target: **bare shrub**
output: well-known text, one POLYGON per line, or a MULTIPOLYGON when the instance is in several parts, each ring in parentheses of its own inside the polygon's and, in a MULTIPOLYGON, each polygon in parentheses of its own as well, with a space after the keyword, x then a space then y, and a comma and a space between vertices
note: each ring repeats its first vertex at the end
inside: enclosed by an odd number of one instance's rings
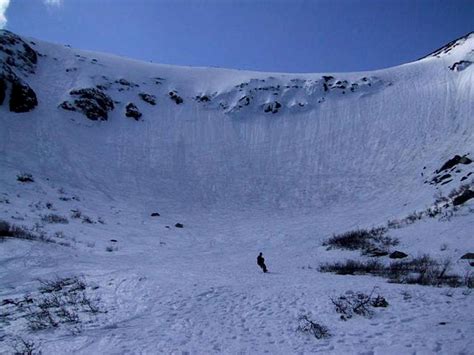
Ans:
POLYGON ((81 219, 83 224, 84 223, 92 224, 95 222, 88 216, 83 214, 82 211, 78 210, 71 210, 72 214, 71 213, 71 218, 76 219, 81 219))
POLYGON ((375 260, 360 261, 348 260, 344 262, 327 263, 320 266, 320 272, 331 272, 343 275, 358 275, 367 274, 385 277, 391 282, 395 283, 414 284, 429 286, 440 286, 459 287, 467 283, 458 275, 449 273, 451 262, 447 259, 441 262, 435 260, 426 254, 411 260, 396 261, 389 264, 385 265, 375 260))
POLYGON ((355 315, 358 315, 369 318, 373 315, 373 308, 382 307, 387 307, 388 303, 385 298, 379 295, 377 297, 373 297, 375 287, 369 295, 361 292, 355 292, 349 291, 344 294, 336 298, 330 298, 335 307, 337 313, 341 314, 341 319, 345 321, 351 318, 355 315))
POLYGON ((406 222, 409 224, 413 224, 415 221, 420 220, 421 220, 423 216, 423 212, 420 212, 414 211, 405 218, 406 222))
POLYGON ((72 277, 70 278, 57 278, 50 280, 44 280, 40 279, 39 281, 41 286, 39 287, 39 291, 42 293, 51 293, 60 291, 65 288, 72 285, 79 283, 84 283, 77 277, 72 277))
POLYGON ((91 298, 86 291, 88 287, 84 280, 78 277, 72 277, 68 278, 58 278, 51 280, 40 280, 39 294, 31 297, 26 300, 17 302, 18 306, 25 310, 25 315, 29 329, 35 331, 60 327, 62 325, 73 326, 69 329, 75 334, 81 331, 81 326, 84 314, 94 314, 103 313, 100 306, 100 300, 91 298))
POLYGON ((470 289, 474 288, 474 276, 471 271, 472 270, 467 270, 465 274, 463 279, 463 283, 466 288, 470 289))
POLYGON ((23 182, 25 183, 29 183, 34 182, 34 180, 32 174, 26 173, 22 173, 17 175, 17 181, 23 182))
POLYGON ((78 219, 82 218, 82 211, 78 210, 71 210, 72 214, 71 212, 71 218, 74 219, 78 219))
POLYGON ((373 274, 377 275, 382 273, 384 269, 384 265, 377 260, 371 259, 372 260, 364 261, 348 260, 344 262, 327 263, 320 266, 319 270, 322 272, 331 272, 342 275, 368 274, 373 274))
POLYGON ((32 341, 26 340, 20 337, 17 337, 11 346, 13 350, 15 355, 29 355, 36 354, 34 353, 40 354, 41 352, 38 345, 37 345, 32 341))
POLYGON ((82 219, 82 223, 93 224, 94 224, 94 221, 88 216, 84 215, 82 219))
POLYGON ((301 315, 298 319, 299 324, 297 330, 303 333, 309 334, 313 336, 317 339, 321 339, 330 337, 331 335, 327 327, 316 322, 310 319, 309 315, 301 315))
POLYGON ((470 189, 470 187, 474 185, 472 182, 470 183, 462 184, 458 187, 451 190, 448 195, 449 198, 453 199, 459 195, 463 194, 465 191, 470 189))
POLYGON ((388 229, 384 227, 371 228, 370 230, 362 229, 346 232, 338 235, 334 235, 322 244, 331 248, 334 248, 352 250, 361 250, 363 254, 374 254, 378 253, 381 255, 386 255, 390 247, 398 244, 398 239, 390 237, 386 235, 388 229))
POLYGON ((440 263, 426 254, 412 260, 406 261, 397 261, 392 263, 386 268, 385 273, 391 282, 423 285, 428 286, 439 286, 446 285, 452 287, 457 287, 461 286, 460 276, 449 274, 449 270, 451 266, 451 262, 447 259, 440 263))
POLYGON ((68 224, 69 222, 67 218, 56 214, 50 214, 42 216, 42 221, 47 223, 56 224, 68 224))
POLYGON ((47 236, 44 232, 40 231, 34 232, 27 229, 26 227, 22 226, 15 225, 3 220, 0 220, 0 241, 3 241, 8 238, 15 239, 32 240, 36 241, 49 242, 55 242, 47 236))

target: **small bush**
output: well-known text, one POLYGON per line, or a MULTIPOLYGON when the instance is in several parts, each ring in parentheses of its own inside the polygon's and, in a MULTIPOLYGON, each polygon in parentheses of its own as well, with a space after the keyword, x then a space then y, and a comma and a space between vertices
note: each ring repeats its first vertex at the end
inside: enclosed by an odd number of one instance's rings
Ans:
POLYGON ((99 300, 90 298, 86 292, 87 286, 84 280, 78 277, 72 277, 70 278, 58 278, 51 280, 40 280, 39 294, 26 298, 22 301, 16 302, 18 312, 25 312, 24 316, 27 320, 29 329, 35 331, 60 327, 62 325, 72 325, 71 330, 75 333, 80 332, 80 327, 84 320, 84 314, 88 313, 93 314, 102 313, 99 304, 99 300))
POLYGON ((384 227, 379 227, 368 230, 362 229, 351 231, 337 235, 335 235, 323 243, 323 245, 333 248, 352 250, 361 250, 362 254, 375 255, 386 255, 390 247, 398 244, 398 240, 390 237, 386 235, 388 229, 384 227))
POLYGON ((28 240, 34 240, 46 242, 52 242, 52 240, 43 233, 34 233, 30 231, 25 227, 12 224, 6 221, 0 220, 0 241, 8 238, 12 238, 28 240))
POLYGON ((22 173, 17 175, 17 181, 23 182, 25 183, 29 183, 34 182, 34 180, 32 174, 26 173, 22 173))
POLYGON ((93 224, 94 224, 94 221, 89 216, 84 215, 83 214, 82 223, 93 224))
POLYGON ((321 339, 330 337, 331 335, 327 327, 316 322, 312 320, 306 315, 301 315, 298 319, 299 324, 297 330, 303 333, 309 334, 313 336, 317 339, 321 339))
POLYGON ((85 215, 79 210, 71 210, 71 218, 76 219, 81 219, 83 224, 84 223, 92 224, 95 222, 89 216, 85 215))
POLYGON ((377 260, 362 261, 348 260, 344 262, 328 263, 324 264, 320 266, 320 272, 331 272, 342 275, 368 274, 372 274, 376 275, 382 273, 384 269, 384 265, 377 260))
POLYGON ((449 260, 446 260, 441 263, 433 259, 428 255, 423 255, 419 257, 411 260, 396 261, 389 264, 385 265, 375 260, 361 261, 348 260, 344 262, 328 263, 320 266, 320 272, 331 272, 342 275, 360 275, 367 274, 384 277, 395 283, 416 284, 428 286, 441 286, 458 287, 469 284, 458 275, 450 274, 449 271, 451 264, 449 260))
POLYGON ((12 347, 13 350, 15 355, 24 355, 41 354, 41 351, 39 350, 39 346, 34 343, 33 341, 29 341, 24 339, 20 337, 17 337, 11 347, 12 347))
POLYGON ((72 214, 71 212, 71 218, 74 219, 78 219, 82 218, 82 212, 79 210, 71 210, 72 214))
POLYGON ((56 214, 50 214, 42 216, 42 221, 47 223, 56 224, 68 224, 69 222, 67 218, 56 214))
POLYGON ((453 199, 458 196, 462 194, 466 191, 470 189, 471 186, 474 186, 474 183, 468 183, 466 184, 462 184, 458 187, 450 191, 450 192, 448 195, 449 198, 453 199))
POLYGON ((451 264, 449 260, 440 263, 430 257, 430 256, 426 254, 409 261, 399 261, 391 263, 384 272, 391 282, 423 285, 430 286, 437 286, 446 285, 452 287, 459 287, 461 284, 460 276, 448 274, 451 264))
POLYGON ((409 224, 413 224, 415 221, 420 220, 421 220, 423 216, 423 212, 419 212, 415 211, 413 212, 405 218, 406 222, 409 224))
POLYGON ((382 307, 387 307, 388 303, 384 297, 379 295, 377 297, 373 297, 375 287, 369 295, 360 292, 355 293, 351 291, 345 292, 347 293, 336 298, 330 298, 335 307, 337 313, 341 314, 341 319, 345 321, 351 318, 355 315, 358 315, 369 318, 373 315, 373 308, 382 307))

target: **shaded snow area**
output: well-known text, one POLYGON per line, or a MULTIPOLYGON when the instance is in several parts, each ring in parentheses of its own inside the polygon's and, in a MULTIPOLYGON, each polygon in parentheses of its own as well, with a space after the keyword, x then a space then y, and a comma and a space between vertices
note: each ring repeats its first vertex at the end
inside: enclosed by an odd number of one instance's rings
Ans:
POLYGON ((261 73, 222 69, 178 67, 145 63, 21 37, 7 31, 0 31, 0 353, 152 354, 157 353, 189 354, 240 353, 471 354, 474 347, 473 297, 474 275, 474 65, 474 37, 471 33, 418 61, 376 72, 305 74, 261 73), (269 272, 264 274, 256 264, 257 253, 262 252, 269 272))

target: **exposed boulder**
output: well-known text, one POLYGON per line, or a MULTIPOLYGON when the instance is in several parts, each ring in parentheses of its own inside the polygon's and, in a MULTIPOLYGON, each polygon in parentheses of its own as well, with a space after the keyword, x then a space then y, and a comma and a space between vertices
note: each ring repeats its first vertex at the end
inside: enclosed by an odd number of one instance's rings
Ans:
POLYGON ((10 111, 18 113, 27 112, 31 111, 38 105, 38 101, 35 92, 25 83, 18 80, 13 82, 10 96, 9 107, 10 111))
POLYGON ((139 93, 139 97, 144 101, 150 104, 151 105, 156 105, 156 96, 150 94, 144 93, 139 93))
POLYGON ((157 212, 153 212, 152 214, 151 212, 151 217, 159 217, 160 215, 161 214, 157 212))
POLYGON ((184 102, 184 100, 178 95, 176 91, 172 91, 168 93, 171 99, 172 100, 178 105, 184 102))
POLYGON ((450 70, 459 72, 464 70, 472 64, 473 64, 473 62, 465 60, 460 60, 462 61, 456 62, 451 66, 449 66, 449 68, 450 70))
POLYGON ((470 260, 474 260, 474 254, 473 252, 469 252, 465 254, 459 259, 467 260, 465 259, 470 260))
POLYGON ((108 120, 108 112, 114 109, 114 104, 111 98, 99 89, 93 88, 82 88, 84 89, 72 90, 69 94, 75 98, 73 102, 64 101, 60 106, 60 107, 67 110, 76 111, 81 111, 88 118, 92 120, 108 120))
POLYGON ((126 117, 130 117, 133 118, 138 121, 142 115, 137 106, 133 103, 128 103, 125 108, 126 110, 126 114, 125 112, 126 117))
POLYGON ((211 98, 207 95, 199 95, 195 97, 196 101, 201 102, 207 102, 211 101, 211 98))
POLYGON ((275 102, 264 105, 264 111, 265 113, 269 113, 271 112, 273 114, 277 113, 281 107, 281 104, 277 101, 275 101, 275 102))
POLYGON ((244 106, 248 106, 250 104, 251 100, 251 98, 250 97, 246 95, 239 99, 239 103, 244 106))
POLYGON ((389 256, 389 258, 394 259, 399 259, 406 258, 408 255, 406 253, 399 251, 396 251, 392 252, 389 256))
POLYGON ((76 111, 76 107, 70 102, 69 101, 66 101, 62 102, 59 106, 60 108, 71 111, 76 111))
POLYGON ((444 163, 442 167, 438 170, 437 169, 436 173, 442 172, 441 171, 450 169, 457 165, 458 164, 463 164, 467 165, 473 162, 472 161, 472 160, 465 155, 463 156, 455 155, 455 156, 444 163))
POLYGON ((454 198, 453 201, 453 205, 455 206, 460 205, 464 203, 473 198, 474 198, 474 191, 467 189, 462 193, 454 198))
POLYGON ((177 228, 182 228, 185 226, 181 223, 176 223, 175 226, 177 228))
POLYGON ((129 81, 123 78, 117 80, 114 82, 122 86, 130 88, 134 87, 138 87, 139 85, 129 81))

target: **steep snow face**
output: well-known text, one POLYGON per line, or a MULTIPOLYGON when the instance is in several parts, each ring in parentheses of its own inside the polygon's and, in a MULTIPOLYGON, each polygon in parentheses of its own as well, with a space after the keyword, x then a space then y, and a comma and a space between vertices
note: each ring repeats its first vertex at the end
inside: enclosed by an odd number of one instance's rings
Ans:
POLYGON ((9 72, 33 89, 39 105, 27 113, 10 112, 7 103, 12 80, 5 80, 4 103, 0 108, 0 166, 12 175, 24 171, 78 188, 96 190, 112 196, 138 196, 152 204, 159 202, 180 207, 282 208, 356 204, 360 202, 400 205, 401 201, 408 200, 425 203, 432 199, 433 189, 422 184, 423 166, 434 171, 442 160, 474 151, 474 65, 474 35, 470 34, 420 61, 385 70, 355 73, 303 74, 261 73, 219 69, 176 67, 139 62, 19 37, 2 30, 0 53, 3 73, 0 80, 9 72), (17 59, 33 58, 27 47, 37 54, 37 63, 28 66, 17 59))

